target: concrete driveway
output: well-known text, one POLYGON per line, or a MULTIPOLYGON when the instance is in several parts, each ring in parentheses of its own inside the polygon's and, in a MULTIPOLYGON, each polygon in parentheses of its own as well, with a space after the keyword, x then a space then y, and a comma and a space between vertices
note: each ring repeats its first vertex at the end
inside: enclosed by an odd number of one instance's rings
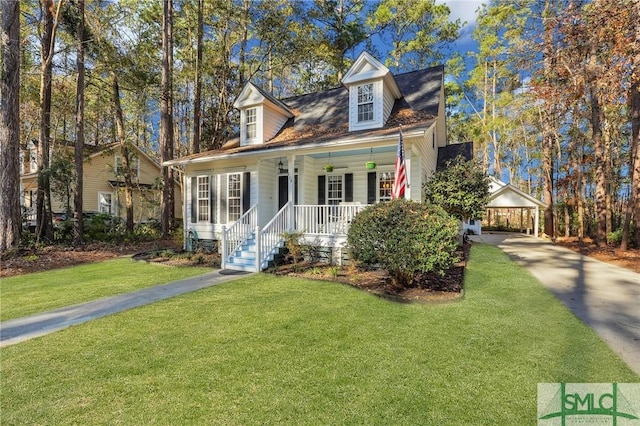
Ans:
POLYGON ((640 374, 640 274, 635 272, 596 260, 537 238, 521 234, 505 233, 494 233, 478 236, 472 236, 472 240, 492 244, 500 248, 513 259, 522 265, 558 298, 578 317, 586 324, 592 327, 601 337, 636 373, 640 374))

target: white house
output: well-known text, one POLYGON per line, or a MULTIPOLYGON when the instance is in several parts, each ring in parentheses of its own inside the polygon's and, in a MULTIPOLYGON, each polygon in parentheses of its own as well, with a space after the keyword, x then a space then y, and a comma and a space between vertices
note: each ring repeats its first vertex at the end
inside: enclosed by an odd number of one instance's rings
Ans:
POLYGON ((439 150, 447 146, 445 122, 444 68, 440 66, 402 74, 394 75, 383 64, 366 52, 359 56, 342 81, 342 86, 330 90, 277 100, 253 83, 245 86, 234 105, 240 112, 240 135, 219 149, 200 153, 169 161, 163 164, 182 168, 184 175, 185 200, 183 213, 186 245, 196 240, 217 241, 221 249, 223 267, 231 269, 264 270, 276 249, 281 245, 283 231, 303 232, 306 239, 339 251, 344 244, 350 220, 366 205, 389 200, 394 179, 394 166, 400 129, 403 135, 408 183, 405 197, 419 202, 422 198, 422 184, 436 169, 439 150))

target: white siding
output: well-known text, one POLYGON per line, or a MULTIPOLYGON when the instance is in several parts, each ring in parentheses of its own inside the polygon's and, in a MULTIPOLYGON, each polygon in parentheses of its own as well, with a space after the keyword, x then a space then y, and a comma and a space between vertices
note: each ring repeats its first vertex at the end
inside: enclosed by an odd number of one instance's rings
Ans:
POLYGON ((258 171, 255 175, 255 184, 252 180, 252 194, 254 186, 255 188, 258 205, 258 221, 260 226, 264 226, 275 215, 277 206, 277 159, 260 161, 258 171))
POLYGON ((392 110, 395 103, 395 99, 391 93, 390 90, 385 87, 385 89, 383 95, 383 109, 384 113, 383 118, 383 123, 386 123, 390 115, 392 110))
POLYGON ((267 105, 262 108, 263 113, 262 118, 263 127, 262 140, 263 143, 273 138, 286 122, 287 118, 273 109, 268 107, 267 105))

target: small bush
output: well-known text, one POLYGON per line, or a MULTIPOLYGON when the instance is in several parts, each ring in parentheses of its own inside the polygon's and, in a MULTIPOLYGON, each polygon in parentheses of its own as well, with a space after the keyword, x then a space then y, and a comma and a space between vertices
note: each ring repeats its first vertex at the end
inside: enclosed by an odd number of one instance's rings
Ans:
POLYGON ((303 235, 303 232, 286 232, 281 235, 285 241, 285 247, 288 251, 292 263, 295 264, 303 257, 304 248, 300 241, 303 235))
POLYGON ((416 274, 423 272, 434 272, 442 274, 458 260, 454 253, 458 246, 458 221, 438 206, 419 203, 402 199, 376 204, 368 207, 355 217, 349 229, 348 242, 352 259, 365 265, 378 266, 388 270, 397 283, 403 286, 409 286, 416 274))

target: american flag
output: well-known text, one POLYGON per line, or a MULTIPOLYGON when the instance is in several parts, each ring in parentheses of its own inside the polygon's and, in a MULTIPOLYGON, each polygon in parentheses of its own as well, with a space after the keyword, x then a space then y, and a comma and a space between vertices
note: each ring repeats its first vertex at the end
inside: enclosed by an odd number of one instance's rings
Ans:
POLYGON ((392 199, 403 198, 404 196, 407 183, 405 162, 404 153, 402 130, 400 129, 398 146, 396 160, 395 164, 394 181, 392 191, 392 199))

